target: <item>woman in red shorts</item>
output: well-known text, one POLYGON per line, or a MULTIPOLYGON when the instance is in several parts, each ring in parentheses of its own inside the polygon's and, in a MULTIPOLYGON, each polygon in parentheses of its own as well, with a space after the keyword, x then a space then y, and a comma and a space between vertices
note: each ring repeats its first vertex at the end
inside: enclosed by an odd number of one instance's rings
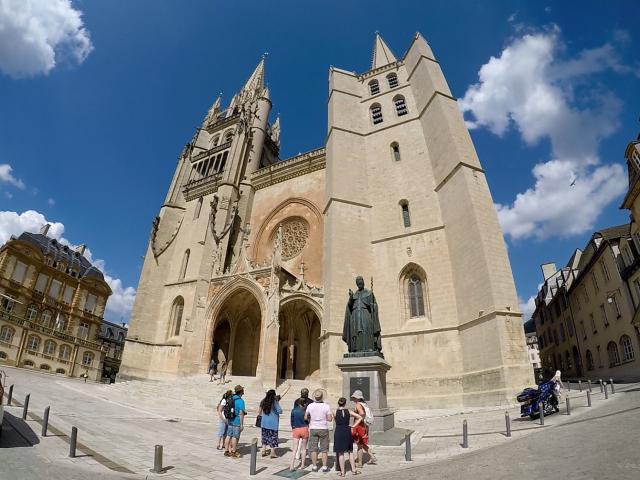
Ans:
POLYGON ((304 468, 304 464, 306 455, 307 443, 309 436, 309 428, 304 418, 305 414, 306 402, 304 398, 297 399, 291 412, 292 442, 292 453, 293 453, 289 467, 290 471, 294 471, 297 468, 304 468), (302 451, 300 452, 301 464, 297 467, 295 467, 296 459, 298 448, 302 451))
MULTIPOLYGON (((376 465, 377 460, 368 444, 369 444, 369 429, 365 422, 362 421, 352 429, 353 440, 357 445, 357 467, 362 469, 363 461, 363 455, 366 450, 370 458, 368 463, 376 465)), ((355 402, 356 412, 364 419, 366 416, 364 397, 360 390, 355 390, 350 398, 355 402)))

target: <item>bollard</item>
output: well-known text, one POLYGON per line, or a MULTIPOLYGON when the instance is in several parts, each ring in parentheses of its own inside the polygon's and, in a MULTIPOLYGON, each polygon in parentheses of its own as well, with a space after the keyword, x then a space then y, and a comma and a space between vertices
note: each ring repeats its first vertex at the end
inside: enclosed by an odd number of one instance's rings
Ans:
POLYGON ((590 378, 588 381, 588 391, 591 392, 592 392, 592 386, 590 378))
POLYGON ((603 387, 603 383, 602 379, 599 379, 600 392, 603 393, 604 389, 603 387))
POLYGON ((614 383, 612 378, 610 378, 609 381, 611 388, 611 394, 615 394, 615 392, 614 383))
POLYGON ((155 445, 154 450, 154 465, 152 469, 150 469, 150 472, 160 474, 165 473, 163 466, 163 445, 155 445))
POLYGON ((509 412, 507 410, 505 413, 506 434, 507 437, 511 437, 511 428, 509 412))
POLYGON ((569 415, 571 414, 570 409, 570 399, 567 395, 566 400, 566 409, 567 415, 569 415))
POLYGON ((587 391, 587 406, 590 407, 592 406, 591 396, 591 392, 589 391, 587 391))
POLYGON ((463 419, 463 439, 462 448, 468 448, 468 426, 466 418, 464 421, 463 419))
POLYGON ((77 429, 74 425, 72 428, 70 442, 70 446, 69 457, 74 458, 75 458, 76 454, 77 433, 77 429))
MULTIPOLYGON (((252 476, 256 475, 257 451, 257 438, 253 438, 251 444, 251 448, 250 453, 251 451, 250 464, 250 475, 252 476)), ((304 457, 302 460, 303 466, 304 464, 304 457)))
POLYGON ((540 425, 543 426, 544 426, 544 407, 542 402, 540 403, 539 404, 539 413, 540 425))
POLYGON ((571 390, 571 385, 570 381, 567 381, 567 385, 569 393, 571 390))
POLYGON ((48 406, 47 406, 44 411, 43 419, 42 424, 42 430, 41 435, 42 437, 46 437, 48 428, 49 415, 50 411, 50 407, 48 406))
POLYGON ((608 384, 606 383, 604 383, 604 395, 605 399, 608 399, 608 384))
POLYGON ((12 398, 14 385, 12 384, 9 388, 8 396, 8 400, 7 405, 10 406, 12 405, 12 398))
POLYGON ((412 460, 411 455, 412 457, 411 446, 411 434, 406 432, 405 437, 405 461, 410 461, 412 460))
POLYGON ((579 388, 579 392, 582 392, 582 383, 581 379, 578 383, 579 388))
POLYGON ((22 419, 25 420, 26 420, 27 416, 29 403, 30 395, 31 394, 27 394, 25 398, 23 409, 22 419))

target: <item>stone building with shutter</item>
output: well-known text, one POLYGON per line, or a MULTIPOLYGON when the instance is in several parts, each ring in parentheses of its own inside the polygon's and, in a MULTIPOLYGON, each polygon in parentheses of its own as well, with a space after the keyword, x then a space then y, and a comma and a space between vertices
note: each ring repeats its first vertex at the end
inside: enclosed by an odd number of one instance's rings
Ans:
POLYGON ((0 363, 39 370, 62 375, 76 377, 86 374, 90 380, 99 380, 102 374, 103 349, 98 337, 107 299, 112 293, 101 272, 87 260, 84 254, 85 247, 81 245, 75 249, 61 244, 55 239, 47 236, 49 225, 45 225, 39 233, 26 232, 17 237, 13 237, 0 248, 0 363))
POLYGON ((400 60, 378 34, 375 38, 371 68, 361 74, 334 67, 329 70, 328 131, 324 146, 281 161, 280 157, 280 119, 269 121, 272 104, 266 83, 264 58, 226 107, 218 97, 180 155, 166 198, 153 222, 119 374, 121 378, 168 379, 205 372, 212 357, 229 362, 232 376, 258 376, 270 388, 281 379, 305 379, 335 392, 341 392, 341 374, 336 364, 346 350, 341 337, 348 291, 361 274, 379 302, 383 352, 392 367, 387 376, 389 401, 396 406, 484 405, 512 401, 514 394, 533 381, 509 259, 488 185, 460 111, 428 42, 417 33, 400 60))

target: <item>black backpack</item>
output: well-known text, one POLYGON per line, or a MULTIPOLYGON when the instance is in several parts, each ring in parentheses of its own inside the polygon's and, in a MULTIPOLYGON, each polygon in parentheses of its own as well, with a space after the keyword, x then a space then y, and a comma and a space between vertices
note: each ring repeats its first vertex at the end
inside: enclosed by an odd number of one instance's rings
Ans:
POLYGON ((235 401, 237 397, 235 395, 228 399, 225 405, 223 410, 224 416, 227 420, 231 420, 235 419, 236 415, 235 408, 235 401))

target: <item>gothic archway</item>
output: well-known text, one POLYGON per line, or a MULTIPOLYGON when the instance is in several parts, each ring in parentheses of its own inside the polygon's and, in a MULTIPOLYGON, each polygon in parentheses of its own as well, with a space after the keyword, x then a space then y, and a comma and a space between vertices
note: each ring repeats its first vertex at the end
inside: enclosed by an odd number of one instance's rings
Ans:
POLYGON ((278 377, 289 379, 308 379, 318 372, 320 367, 320 346, 321 324, 317 309, 304 299, 294 299, 281 305, 279 318, 280 324, 278 339, 278 377))

